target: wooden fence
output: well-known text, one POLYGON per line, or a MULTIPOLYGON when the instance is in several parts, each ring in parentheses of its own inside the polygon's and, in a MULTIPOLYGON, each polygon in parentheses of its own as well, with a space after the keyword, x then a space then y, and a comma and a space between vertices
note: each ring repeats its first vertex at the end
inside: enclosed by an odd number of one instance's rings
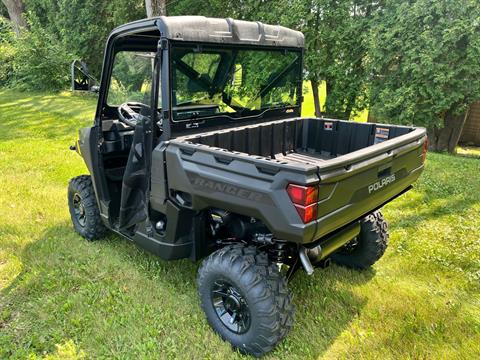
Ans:
POLYGON ((473 103, 470 108, 469 114, 464 127, 460 140, 460 144, 480 146, 480 100, 479 102, 473 103))

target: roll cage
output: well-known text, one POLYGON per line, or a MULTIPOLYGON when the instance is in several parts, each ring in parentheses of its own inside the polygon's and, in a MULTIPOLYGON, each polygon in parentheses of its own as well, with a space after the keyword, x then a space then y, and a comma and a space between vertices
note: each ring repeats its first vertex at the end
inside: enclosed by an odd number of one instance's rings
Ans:
MULTIPOLYGON (((230 19, 215 19, 196 16, 185 17, 161 17, 137 21, 119 27, 112 31, 106 43, 104 59, 94 126, 82 134, 77 149, 80 149, 91 174, 101 215, 113 228, 126 229, 148 218, 152 154, 153 149, 169 139, 198 131, 215 130, 296 116, 300 115, 301 106, 303 46, 304 40, 302 33, 282 27, 230 19), (297 76, 297 103, 293 106, 267 109, 259 113, 247 114, 233 121, 227 116, 216 117, 207 122, 200 122, 196 119, 187 119, 180 121, 173 121, 172 85, 172 62, 171 49, 176 45, 207 46, 222 48, 283 50, 298 52, 300 64, 297 76), (112 125, 118 118, 117 107, 108 104, 107 99, 115 57, 120 51, 137 51, 155 53, 150 103, 151 112, 136 126, 126 163, 121 187, 112 194, 112 182, 106 178, 106 161, 110 161, 108 149, 105 148, 105 135, 111 131, 112 125), (162 105, 157 114, 159 93, 162 105)), ((183 71, 190 74, 190 78, 196 79, 197 74, 184 65, 183 71)), ((274 78, 263 90, 268 92, 268 87, 276 83, 274 78)), ((200 80, 194 80, 204 86, 210 86, 200 80)))
MULTIPOLYGON (((107 41, 100 84, 99 96, 95 119, 95 126, 101 127, 102 121, 116 119, 117 113, 117 108, 108 104, 107 99, 115 55, 121 51, 148 51, 156 54, 154 71, 153 76, 156 86, 152 86, 152 94, 150 106, 153 110, 158 108, 157 98, 160 90, 162 107, 160 111, 161 119, 156 119, 156 112, 152 113, 152 123, 156 123, 160 120, 163 133, 162 140, 167 140, 173 136, 201 127, 224 127, 233 122, 226 117, 200 125, 198 121, 194 119, 186 121, 173 121, 172 114, 172 62, 171 49, 178 44, 184 46, 198 46, 207 45, 220 48, 255 49, 294 51, 299 53, 299 67, 297 89, 299 95, 295 106, 290 106, 283 109, 269 109, 268 118, 280 118, 288 116, 299 116, 302 99, 301 94, 302 90, 301 73, 303 62, 303 34, 283 27, 228 19, 213 19, 197 16, 185 16, 183 17, 163 17, 141 20, 121 26, 113 31, 107 41)), ((186 64, 177 60, 185 73, 200 86, 212 88, 211 84, 200 78, 197 73, 186 64)), ((246 116, 241 119, 236 119, 235 124, 261 121, 258 116, 246 116)), ((267 92, 271 86, 275 85, 275 81, 271 81, 262 91, 267 92)))

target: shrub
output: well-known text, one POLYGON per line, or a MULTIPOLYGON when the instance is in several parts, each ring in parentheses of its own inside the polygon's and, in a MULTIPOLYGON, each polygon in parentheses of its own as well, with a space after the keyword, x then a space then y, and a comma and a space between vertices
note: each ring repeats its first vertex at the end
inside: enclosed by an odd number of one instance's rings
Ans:
POLYGON ((40 28, 31 27, 31 31, 24 31, 20 37, 15 41, 16 52, 13 61, 13 78, 10 84, 23 90, 58 90, 67 87, 69 82, 69 67, 73 58, 57 39, 40 28))
POLYGON ((14 34, 10 25, 8 21, 0 15, 0 87, 7 86, 13 75, 13 61, 16 52, 15 48, 13 44, 14 38, 14 34))

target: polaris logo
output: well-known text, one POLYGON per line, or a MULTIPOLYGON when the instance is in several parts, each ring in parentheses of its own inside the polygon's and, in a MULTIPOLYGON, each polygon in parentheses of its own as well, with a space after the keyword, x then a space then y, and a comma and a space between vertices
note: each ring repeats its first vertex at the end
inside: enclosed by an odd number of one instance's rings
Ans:
POLYGON ((368 186, 368 190, 369 194, 383 188, 384 187, 392 183, 396 180, 395 174, 393 174, 380 180, 368 186))

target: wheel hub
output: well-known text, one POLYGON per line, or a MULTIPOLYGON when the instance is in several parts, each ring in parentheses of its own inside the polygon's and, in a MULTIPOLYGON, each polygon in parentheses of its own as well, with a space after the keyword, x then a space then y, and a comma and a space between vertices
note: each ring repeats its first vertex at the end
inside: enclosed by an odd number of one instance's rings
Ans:
POLYGON ((73 205, 75 216, 80 226, 84 227, 86 223, 86 213, 84 205, 80 196, 77 192, 73 198, 73 205))
POLYGON ((244 333, 249 330, 251 318, 249 308, 245 298, 237 288, 228 282, 223 280, 215 282, 211 292, 212 302, 217 315, 222 323, 231 331, 237 334, 244 333))

